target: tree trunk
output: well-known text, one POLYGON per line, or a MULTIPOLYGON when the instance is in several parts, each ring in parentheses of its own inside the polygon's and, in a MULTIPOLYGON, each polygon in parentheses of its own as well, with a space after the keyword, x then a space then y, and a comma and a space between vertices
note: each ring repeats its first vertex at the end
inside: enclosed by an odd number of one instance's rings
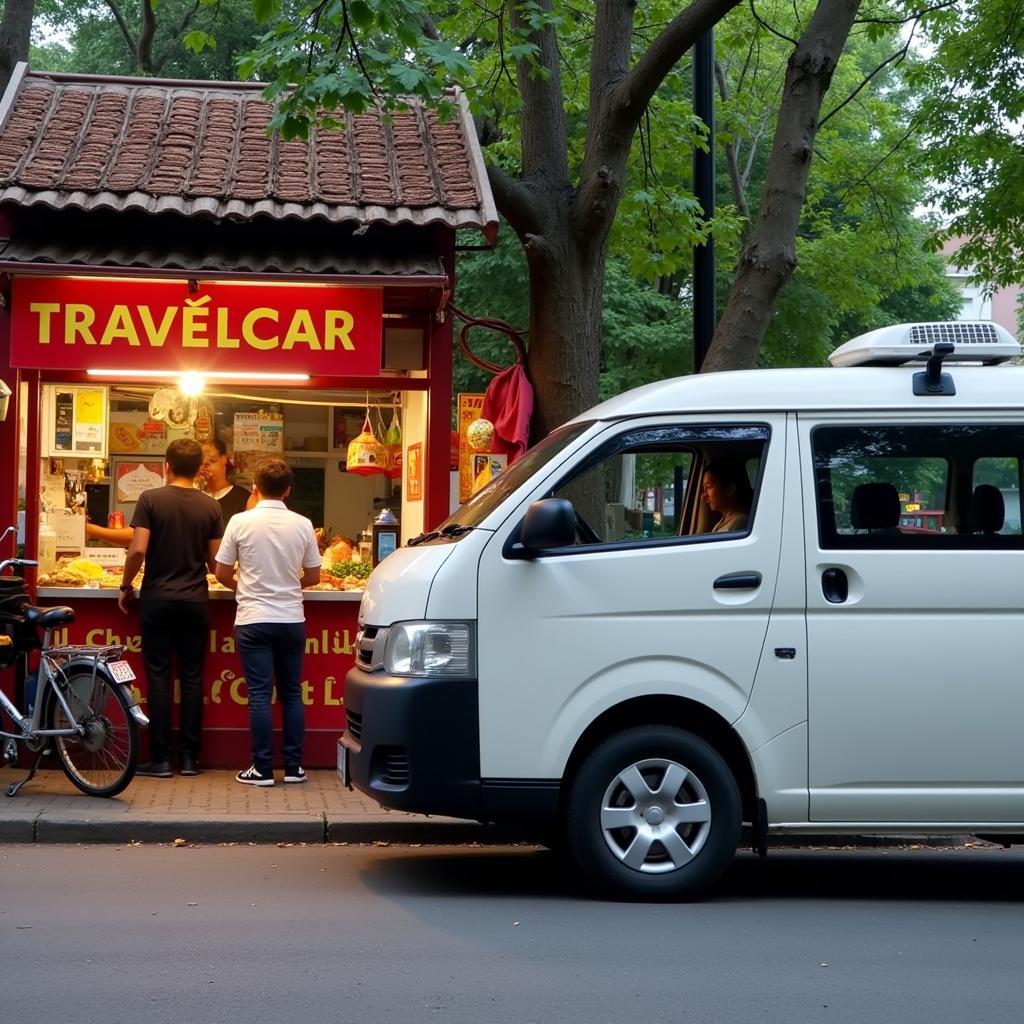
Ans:
POLYGON ((34 11, 34 0, 6 0, 2 21, 0 25, 0 93, 6 88, 16 64, 20 61, 27 61, 29 52, 31 28, 34 11))
POLYGON ((756 229, 741 255, 739 270, 725 310, 717 328, 701 372, 753 367, 780 293, 793 274, 796 264, 795 246, 822 102, 860 5, 860 0, 820 0, 812 19, 789 60, 780 111, 756 229))
POLYGON ((528 235, 522 238, 527 257, 530 293, 530 342, 526 369, 535 392, 535 404, 530 437, 534 442, 597 401, 601 353, 601 326, 603 287, 607 242, 580 240, 571 228, 568 208, 547 219, 543 235, 528 235))

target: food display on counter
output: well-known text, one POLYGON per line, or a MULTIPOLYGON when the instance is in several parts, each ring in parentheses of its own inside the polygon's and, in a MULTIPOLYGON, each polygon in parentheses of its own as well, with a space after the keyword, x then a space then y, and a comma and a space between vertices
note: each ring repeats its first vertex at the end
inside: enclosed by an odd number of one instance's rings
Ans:
POLYGON ((321 591, 330 591, 361 590, 365 588, 366 581, 372 571, 372 564, 349 560, 330 563, 321 569, 320 582, 306 589, 321 591))
MULTIPOLYGON (((328 537, 323 530, 316 530, 317 538, 322 554, 322 564, 319 582, 306 590, 339 592, 363 590, 373 567, 370 561, 361 559, 358 546, 350 539, 336 535, 328 537)), ((53 570, 38 576, 39 587, 119 589, 123 570, 118 566, 103 566, 83 556, 64 556, 56 564, 53 570)), ((213 574, 207 574, 206 579, 211 592, 228 592, 229 588, 224 587, 213 574)), ((144 570, 143 566, 133 582, 137 589, 141 586, 144 570)))
MULTIPOLYGON (((105 568, 83 557, 70 557, 66 556, 58 560, 54 569, 48 573, 40 573, 36 583, 41 587, 97 587, 101 589, 119 589, 122 577, 121 568, 105 568)), ((134 582, 136 587, 141 586, 142 572, 141 569, 134 582)))

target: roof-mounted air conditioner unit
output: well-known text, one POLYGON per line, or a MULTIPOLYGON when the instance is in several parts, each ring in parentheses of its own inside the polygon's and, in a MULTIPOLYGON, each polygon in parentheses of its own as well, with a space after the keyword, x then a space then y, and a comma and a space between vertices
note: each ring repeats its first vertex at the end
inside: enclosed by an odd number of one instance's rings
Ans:
POLYGON ((996 364, 1018 359, 1021 355, 1021 346, 1011 334, 999 325, 986 321, 956 321, 950 322, 915 323, 893 325, 872 331, 850 340, 833 351, 828 360, 836 367, 863 366, 889 366, 925 362, 932 356, 935 344, 953 344, 953 351, 944 357, 945 362, 965 362, 996 364))

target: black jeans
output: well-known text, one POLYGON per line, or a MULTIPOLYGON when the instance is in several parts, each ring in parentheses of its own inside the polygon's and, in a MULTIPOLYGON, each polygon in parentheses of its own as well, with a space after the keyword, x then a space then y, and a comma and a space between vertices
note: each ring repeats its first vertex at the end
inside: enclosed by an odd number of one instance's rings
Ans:
POLYGON ((235 626, 236 641, 246 681, 252 748, 252 762, 262 774, 272 775, 273 755, 272 691, 275 685, 282 710, 282 732, 281 754, 286 771, 301 768, 304 742, 304 709, 301 690, 301 676, 305 645, 305 622, 289 623, 266 622, 235 626))
POLYGON ((181 687, 179 742, 180 753, 199 756, 203 706, 203 671, 209 632, 209 610, 207 602, 148 600, 140 603, 140 616, 143 660, 147 677, 150 757, 154 761, 169 761, 172 754, 172 660, 176 660, 181 687))

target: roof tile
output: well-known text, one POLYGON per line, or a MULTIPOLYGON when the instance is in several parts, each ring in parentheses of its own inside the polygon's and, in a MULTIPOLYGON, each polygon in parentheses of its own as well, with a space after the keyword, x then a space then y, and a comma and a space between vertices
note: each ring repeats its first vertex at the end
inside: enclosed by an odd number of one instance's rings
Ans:
POLYGON ((456 116, 445 122, 413 99, 408 108, 385 116, 375 111, 337 116, 343 127, 312 129, 309 140, 285 141, 267 134, 274 107, 262 98, 261 86, 25 73, 0 119, 0 201, 82 209, 148 209, 155 199, 163 210, 186 215, 244 219, 257 215, 371 223, 446 223, 453 227, 475 226, 492 233, 497 219, 467 108, 456 92, 456 116))

